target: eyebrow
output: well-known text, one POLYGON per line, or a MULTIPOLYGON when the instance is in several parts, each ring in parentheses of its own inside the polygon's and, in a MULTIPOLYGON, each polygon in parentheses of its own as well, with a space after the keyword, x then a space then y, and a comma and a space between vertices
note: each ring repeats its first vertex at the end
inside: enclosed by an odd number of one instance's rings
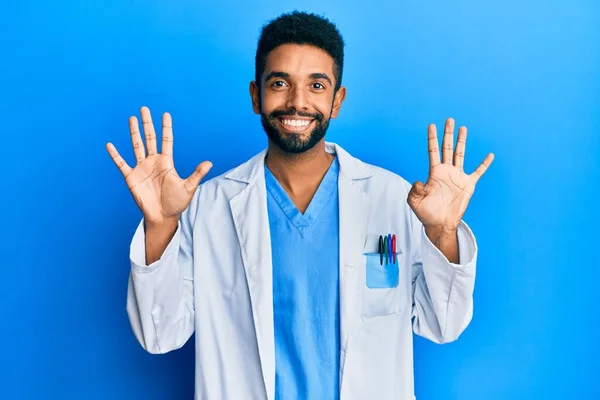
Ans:
POLYGON ((282 78, 287 79, 291 76, 289 74, 284 72, 278 71, 271 71, 265 78, 265 82, 266 82, 273 78, 282 78))
MULTIPOLYGON (((273 78, 280 78, 289 79, 290 75, 288 73, 280 71, 271 71, 265 78, 265 82, 266 82, 273 78)), ((313 73, 308 76, 312 79, 321 79, 326 80, 332 86, 332 82, 328 75, 324 73, 313 73)))
POLYGON ((312 73, 314 74, 310 74, 310 78, 313 79, 321 79, 326 80, 332 87, 332 82, 328 75, 324 73, 312 73))

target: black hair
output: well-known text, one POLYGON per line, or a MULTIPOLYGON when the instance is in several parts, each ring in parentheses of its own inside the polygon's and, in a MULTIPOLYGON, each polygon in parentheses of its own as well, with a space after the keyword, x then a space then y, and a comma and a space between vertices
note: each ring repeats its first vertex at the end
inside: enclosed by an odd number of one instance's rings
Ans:
POLYGON ((257 85, 260 89, 260 80, 265 68, 267 55, 274 49, 280 45, 287 44, 305 44, 317 47, 329 54, 334 61, 335 92, 340 88, 342 79, 344 56, 344 41, 339 31, 334 23, 330 22, 327 18, 311 13, 296 11, 280 15, 262 27, 255 58, 255 77, 257 85))

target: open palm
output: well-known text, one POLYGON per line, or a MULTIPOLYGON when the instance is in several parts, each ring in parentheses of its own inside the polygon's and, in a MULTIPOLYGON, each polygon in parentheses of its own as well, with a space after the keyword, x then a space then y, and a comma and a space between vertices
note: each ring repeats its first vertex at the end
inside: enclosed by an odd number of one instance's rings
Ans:
POLYGON ((107 143, 106 147, 111 157, 123 175, 127 185, 144 216, 147 223, 159 223, 170 218, 177 218, 188 206, 199 183, 213 165, 209 162, 202 162, 187 179, 181 179, 175 169, 172 155, 173 149, 173 137, 171 116, 167 113, 163 113, 162 130, 162 153, 157 152, 157 141, 149 109, 142 106, 141 113, 146 142, 147 155, 143 146, 138 122, 136 117, 130 117, 129 122, 132 143, 137 164, 133 169, 127 165, 112 143, 107 143))
POLYGON ((442 146, 442 160, 440 161, 436 128, 433 124, 428 127, 428 142, 430 166, 428 179, 425 184, 417 180, 409 193, 407 201, 421 222, 427 227, 433 227, 450 230, 457 228, 465 212, 476 185, 494 159, 494 155, 490 153, 472 174, 466 174, 463 169, 467 130, 464 126, 459 129, 456 148, 453 154, 454 120, 450 117, 446 122, 442 146))

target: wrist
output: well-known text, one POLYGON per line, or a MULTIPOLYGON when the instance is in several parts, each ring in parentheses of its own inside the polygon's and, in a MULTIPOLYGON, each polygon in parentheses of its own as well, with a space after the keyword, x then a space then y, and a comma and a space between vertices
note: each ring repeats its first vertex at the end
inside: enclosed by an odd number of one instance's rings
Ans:
POLYGON ((169 243, 172 239, 178 228, 178 218, 170 218, 157 221, 144 221, 145 234, 146 264, 150 265, 161 258, 169 243))
POLYGON ((458 246, 458 227, 438 226, 425 226, 425 231, 426 235, 430 241, 446 258, 449 262, 457 264, 459 261, 458 246))
POLYGON ((429 236, 433 235, 438 236, 451 236, 456 235, 458 230, 458 226, 454 227, 455 226, 433 225, 424 225, 425 230, 428 235, 429 236))
POLYGON ((144 227, 146 231, 160 231, 171 230, 178 225, 179 217, 172 217, 170 218, 164 218, 160 220, 155 220, 153 221, 144 219, 144 227))

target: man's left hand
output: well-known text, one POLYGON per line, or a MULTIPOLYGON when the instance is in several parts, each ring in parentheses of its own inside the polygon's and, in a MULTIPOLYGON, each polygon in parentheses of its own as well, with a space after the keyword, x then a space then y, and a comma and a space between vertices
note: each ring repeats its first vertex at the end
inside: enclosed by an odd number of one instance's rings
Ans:
POLYGON ((454 119, 448 118, 445 125, 442 147, 442 159, 440 163, 436 126, 432 124, 428 127, 429 169, 429 175, 425 184, 419 181, 415 182, 409 193, 407 201, 409 205, 426 228, 431 231, 448 232, 456 231, 466 210, 476 184, 490 166, 494 158, 493 153, 489 153, 473 173, 469 175, 464 172, 463 168, 467 131, 465 126, 459 128, 456 148, 453 153, 454 125, 454 119))

